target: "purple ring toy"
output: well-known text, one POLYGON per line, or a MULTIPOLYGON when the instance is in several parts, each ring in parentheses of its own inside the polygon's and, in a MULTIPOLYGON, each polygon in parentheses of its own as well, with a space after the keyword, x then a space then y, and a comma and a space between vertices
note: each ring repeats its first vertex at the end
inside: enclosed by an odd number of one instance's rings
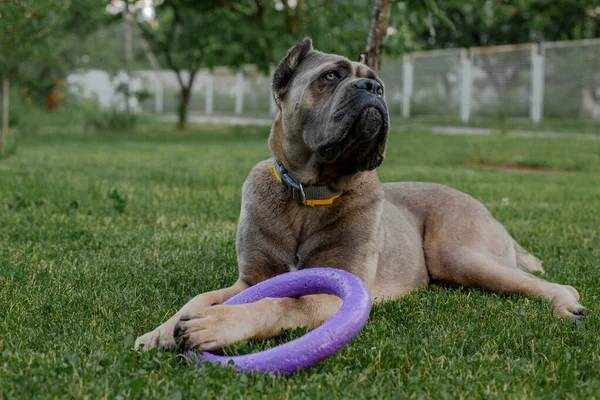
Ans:
POLYGON ((291 374, 314 365, 332 355, 350 341, 365 325, 371 309, 370 292, 364 283, 356 276, 343 270, 328 268, 310 268, 279 275, 251 287, 233 297, 224 303, 230 305, 251 303, 267 297, 299 297, 312 294, 332 294, 342 298, 343 304, 337 313, 325 323, 297 339, 262 352, 239 356, 218 356, 205 351, 201 354, 189 350, 185 355, 191 359, 197 358, 199 368, 201 368, 203 359, 214 362, 218 362, 223 366, 231 366, 242 372, 271 372, 277 374, 291 374))

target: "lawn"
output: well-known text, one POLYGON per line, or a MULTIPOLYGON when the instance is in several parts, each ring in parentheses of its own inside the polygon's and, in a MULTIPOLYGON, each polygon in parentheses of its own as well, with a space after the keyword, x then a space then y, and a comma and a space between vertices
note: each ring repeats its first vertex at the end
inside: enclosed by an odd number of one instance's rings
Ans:
MULTIPOLYGON (((197 127, 182 135, 158 126, 156 132, 117 134, 47 134, 21 138, 16 153, 0 161, 0 398, 283 398, 331 399, 336 398, 600 398, 600 236, 600 141, 573 139, 437 136, 422 132, 392 132, 386 160, 379 171, 383 181, 408 180, 442 182, 480 198, 523 246, 543 259, 549 280, 576 286, 591 314, 580 324, 552 318, 550 304, 539 299, 496 295, 477 290, 433 285, 396 301, 373 307, 368 325, 350 344, 325 362, 291 377, 251 375, 213 367, 198 371, 175 353, 154 351, 140 354, 131 349, 135 337, 157 326, 195 294, 229 285, 236 279, 235 233, 240 204, 240 187, 252 165, 269 156, 266 128, 197 127)), ((260 351, 282 340, 244 343, 232 352, 260 351)), ((288 332, 283 341, 303 333, 288 332)))
POLYGON ((572 134, 582 134, 587 135, 596 134, 600 134, 600 121, 576 119, 562 119, 544 118, 540 123, 533 123, 529 118, 519 117, 509 117, 505 118, 497 117, 481 117, 473 116, 468 123, 464 123, 456 116, 416 116, 408 120, 403 120, 397 117, 398 128, 407 126, 413 129, 419 129, 430 128, 433 126, 450 126, 459 127, 482 128, 490 129, 499 133, 512 133, 525 131, 527 132, 546 133, 551 132, 565 135, 572 134))

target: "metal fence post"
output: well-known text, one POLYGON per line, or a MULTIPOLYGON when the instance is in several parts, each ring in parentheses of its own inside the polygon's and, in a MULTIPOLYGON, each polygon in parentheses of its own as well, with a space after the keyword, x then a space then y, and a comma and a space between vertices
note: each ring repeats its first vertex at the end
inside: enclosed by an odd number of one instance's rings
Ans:
POLYGON ((545 60, 543 42, 540 45, 534 44, 531 50, 531 62, 532 70, 531 75, 532 83, 531 92, 530 115, 531 120, 535 123, 541 122, 542 117, 543 107, 543 100, 545 71, 545 60))
POLYGON ((413 63, 411 59, 409 54, 403 56, 403 92, 402 113, 404 118, 410 117, 411 96, 413 89, 413 63))
POLYGON ((236 76, 236 91, 235 114, 241 115, 243 112, 243 105, 244 83, 244 78, 242 70, 238 70, 236 76))
POLYGON ((155 113, 159 114, 163 112, 164 108, 164 92, 163 83, 161 79, 160 72, 156 70, 154 74, 155 76, 155 113))
POLYGON ((461 79, 460 112, 460 117, 462 122, 468 122, 470 117, 472 82, 472 57, 471 52, 467 49, 461 49, 461 79))
POLYGON ((276 115, 278 110, 277 106, 272 95, 270 97, 269 110, 269 114, 272 115, 276 115))
POLYGON ((214 85, 214 75, 211 71, 208 76, 207 78, 205 91, 205 113, 210 116, 213 112, 213 107, 214 85))
MULTIPOLYGON (((270 100, 269 105, 269 114, 272 115, 276 115, 278 109, 276 104, 272 93, 270 88, 269 92, 269 96, 270 100)), ((269 82, 272 82, 273 70, 271 70, 269 82)))

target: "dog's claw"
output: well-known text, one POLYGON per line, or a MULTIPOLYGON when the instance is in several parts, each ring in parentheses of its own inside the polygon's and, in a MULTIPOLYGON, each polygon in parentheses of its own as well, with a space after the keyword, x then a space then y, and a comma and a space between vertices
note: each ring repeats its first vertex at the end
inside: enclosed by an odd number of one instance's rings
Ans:
POLYGON ((189 341, 190 336, 191 335, 187 334, 176 338, 176 341, 177 345, 182 352, 185 351, 186 347, 186 343, 188 339, 189 341))
POLYGON ((187 326, 181 323, 181 321, 179 322, 177 322, 174 328, 174 332, 173 333, 174 338, 177 338, 181 333, 186 331, 187 330, 187 326))
POLYGON ((180 321, 189 321, 190 319, 189 315, 185 314, 180 317, 180 321))
POLYGON ((587 317, 589 313, 589 311, 584 307, 582 307, 575 311, 573 314, 580 317, 580 319, 583 319, 587 317))

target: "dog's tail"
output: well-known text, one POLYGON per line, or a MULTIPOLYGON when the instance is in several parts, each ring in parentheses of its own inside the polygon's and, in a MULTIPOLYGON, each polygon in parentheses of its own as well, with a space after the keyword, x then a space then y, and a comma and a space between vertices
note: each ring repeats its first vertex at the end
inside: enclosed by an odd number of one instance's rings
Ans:
POLYGON ((536 272, 544 275, 544 270, 542 267, 542 261, 537 258, 524 249, 513 239, 513 243, 515 251, 516 257, 516 261, 519 268, 529 273, 536 272))

